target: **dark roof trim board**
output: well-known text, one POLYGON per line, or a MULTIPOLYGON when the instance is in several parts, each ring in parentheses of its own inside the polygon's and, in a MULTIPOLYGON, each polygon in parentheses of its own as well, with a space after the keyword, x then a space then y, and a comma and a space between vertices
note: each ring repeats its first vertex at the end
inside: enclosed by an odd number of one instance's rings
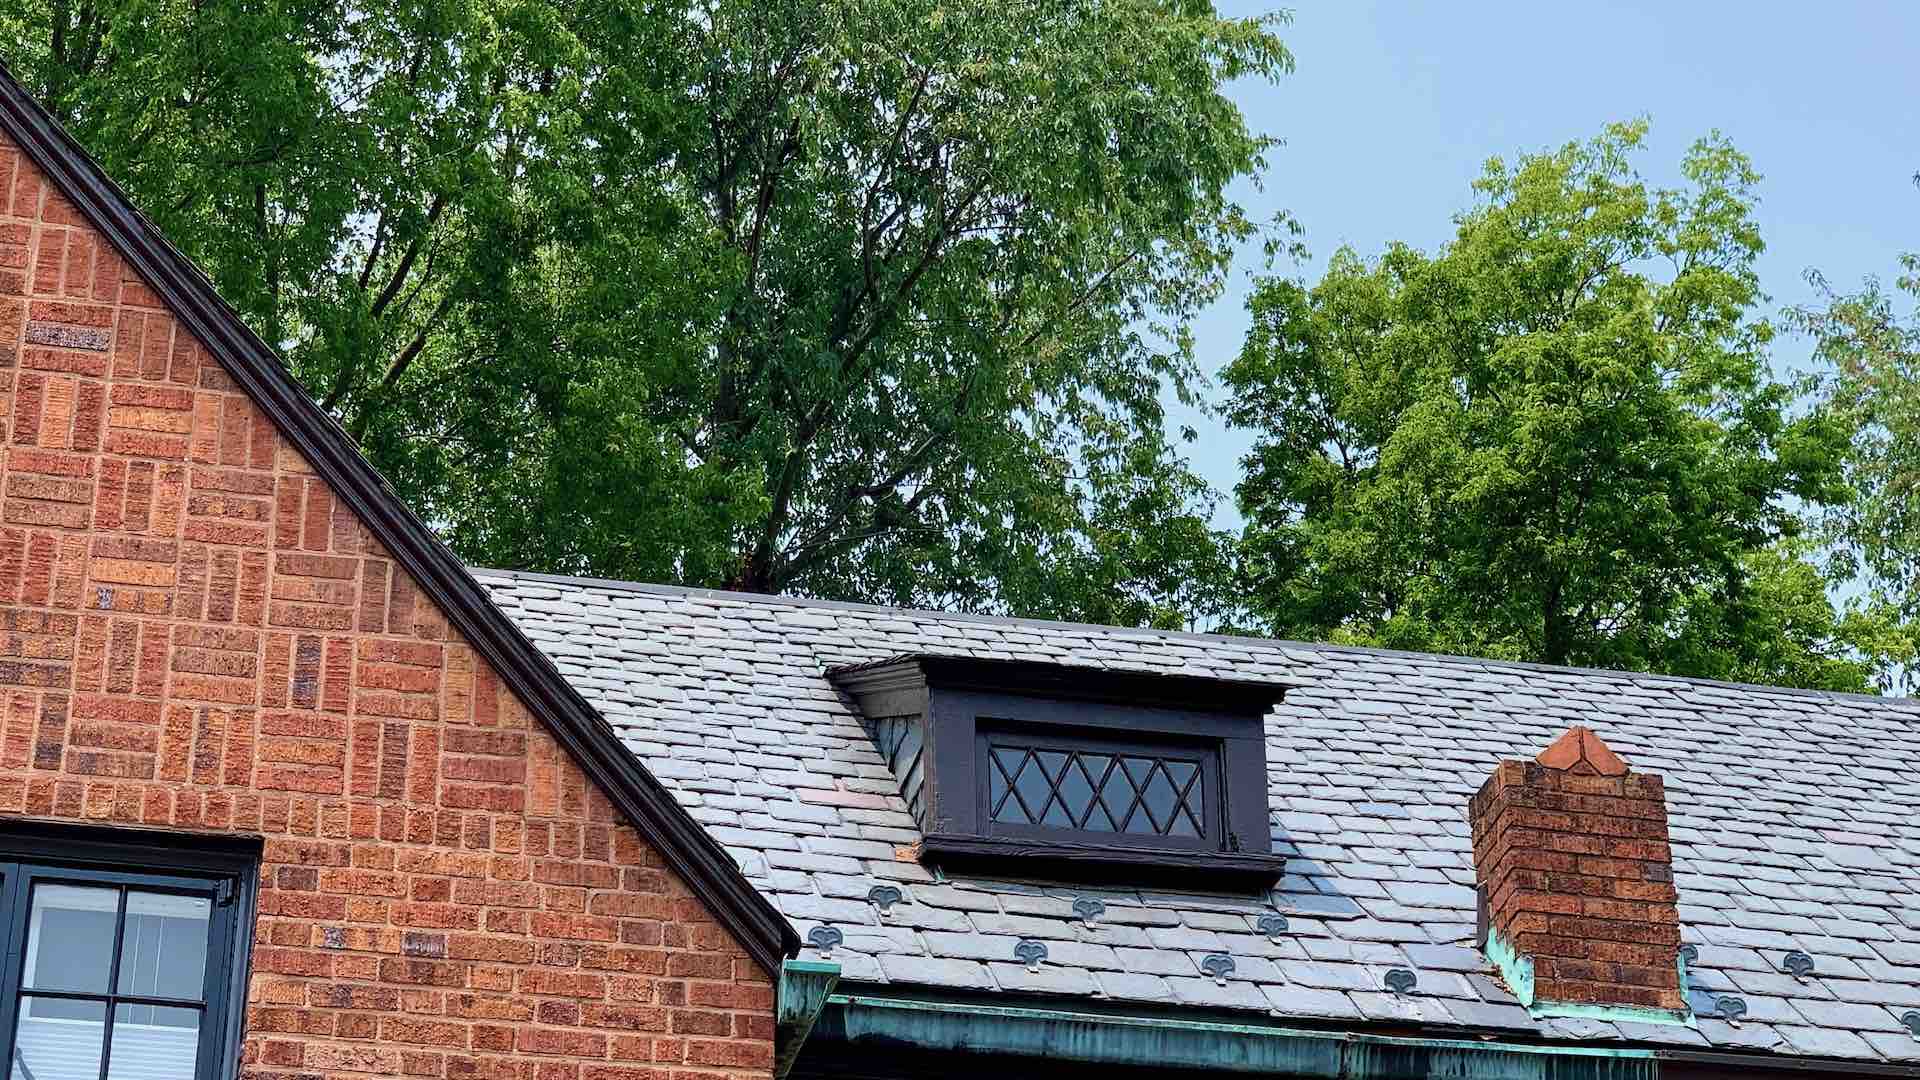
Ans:
POLYGON ((1248 680, 1169 673, 1130 672, 1068 663, 966 657, 924 653, 837 667, 825 673, 836 685, 846 688, 918 668, 918 680, 948 689, 971 690, 1152 707, 1237 713, 1260 719, 1281 700, 1290 684, 1286 681, 1248 680))
POLYGON ((555 737, 630 821, 659 848, 667 864, 690 885, 753 958, 772 975, 800 944, 790 924, 744 877, 730 855, 700 827, 621 742, 612 729, 488 597, 463 564, 400 500, 336 421, 305 392, 279 358, 218 295, 211 282, 141 214, 99 166, 0 63, 0 127, 111 243, 236 381, 445 614, 467 641, 548 725, 555 737))

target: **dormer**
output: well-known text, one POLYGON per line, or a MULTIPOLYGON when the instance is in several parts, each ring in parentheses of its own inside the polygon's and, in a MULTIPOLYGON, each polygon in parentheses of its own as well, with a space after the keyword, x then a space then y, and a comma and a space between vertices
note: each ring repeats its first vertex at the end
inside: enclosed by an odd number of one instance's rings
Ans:
POLYGON ((1151 883, 1252 891, 1272 885, 1285 861, 1273 851, 1267 797, 1265 719, 1286 688, 1272 683, 1091 668, 1027 661, 912 655, 832 670, 828 677, 857 703, 923 832, 920 856, 930 863, 995 868, 1024 877, 1151 883))

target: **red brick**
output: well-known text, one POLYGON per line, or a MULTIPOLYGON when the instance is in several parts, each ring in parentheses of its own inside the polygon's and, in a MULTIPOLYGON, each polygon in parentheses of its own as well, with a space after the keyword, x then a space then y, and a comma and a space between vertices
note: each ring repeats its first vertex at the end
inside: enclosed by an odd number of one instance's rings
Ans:
MULTIPOLYGON (((0 138, 0 344, 5 448, 0 453, 0 812, 52 820, 91 820, 264 836, 244 1072, 287 1077, 422 1076, 456 1080, 663 1080, 657 1065, 764 1073, 772 1052, 772 988, 635 830, 614 826, 611 806, 361 524, 88 223, 0 138), (580 1067, 580 1056, 633 1063, 580 1067)), ((1658 783, 1635 776, 1615 793, 1565 790, 1556 798, 1613 800, 1608 848, 1582 856, 1632 864, 1663 838, 1639 824, 1658 783)), ((1593 960, 1615 984, 1647 992, 1647 943, 1611 940, 1593 960)), ((1661 902, 1659 881, 1611 877, 1593 899, 1628 906, 1661 902)))
POLYGON ((1659 1003, 1680 1001, 1675 953, 1679 943, 1662 782, 1633 772, 1591 731, 1576 726, 1532 762, 1503 761, 1468 805, 1476 867, 1492 929, 1535 960, 1537 1001, 1675 1007, 1659 1003))
POLYGON ((533 1054, 604 1058, 606 1052, 606 1036, 596 1033, 561 1030, 544 1027, 531 1026, 518 1029, 515 1044, 520 1051, 533 1054))

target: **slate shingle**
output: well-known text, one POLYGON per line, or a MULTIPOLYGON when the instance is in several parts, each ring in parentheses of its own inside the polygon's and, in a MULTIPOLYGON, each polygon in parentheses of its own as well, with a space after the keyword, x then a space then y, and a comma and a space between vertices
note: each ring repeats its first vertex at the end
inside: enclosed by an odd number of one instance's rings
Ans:
POLYGON ((1078 995, 1332 1020, 1376 1019, 1523 1031, 1550 1038, 1622 1039, 1877 1060, 1920 1061, 1920 1041, 1898 1026, 1898 1013, 1920 1002, 1920 773, 1911 756, 1920 703, 1248 639, 1045 623, 476 571, 497 601, 803 931, 824 920, 846 931, 833 955, 847 981, 1078 995), (823 676, 825 668, 915 651, 1284 680, 1298 686, 1268 720, 1269 794, 1276 851, 1291 857, 1277 890, 1257 900, 1122 889, 1087 890, 932 874, 904 853, 921 835, 857 715, 823 676), (1637 769, 1665 774, 1684 939, 1700 952, 1690 969, 1697 1002, 1737 992, 1749 1007, 1739 1026, 1703 1015, 1692 1030, 1531 1018, 1493 978, 1472 944, 1474 881, 1464 803, 1500 759, 1531 755, 1574 722, 1591 725, 1637 769), (1397 965, 1419 971, 1422 989, 1408 996, 1380 992, 1380 974, 1397 965), (864 898, 875 881, 900 882, 906 895, 884 920, 864 898), (1032 973, 1011 952, 1022 936, 1048 942, 1050 958, 1032 973), (1225 987, 1200 972, 1197 959, 1221 950, 1237 960, 1225 987), (1804 984, 1782 973, 1781 956, 1796 948, 1813 957, 1816 971, 1804 984), (1257 916, 1277 911, 1292 924, 1277 945, 1255 931, 1257 916), (1098 895, 1107 910, 1085 924, 1071 910, 1075 896, 1098 895))

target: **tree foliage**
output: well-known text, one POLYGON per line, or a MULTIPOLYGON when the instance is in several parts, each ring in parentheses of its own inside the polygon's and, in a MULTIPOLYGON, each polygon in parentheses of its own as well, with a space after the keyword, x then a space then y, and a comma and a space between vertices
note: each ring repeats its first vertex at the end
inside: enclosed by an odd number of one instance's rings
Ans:
POLYGON ((1398 244, 1371 262, 1343 249, 1311 289, 1291 279, 1265 279, 1250 302, 1255 324, 1226 375, 1232 420, 1258 436, 1237 494, 1248 522, 1243 553, 1254 620, 1273 633, 1499 657, 1827 687, 1865 688, 1882 661, 1911 647, 1882 610, 1835 611, 1803 535, 1802 508, 1845 504, 1848 426, 1830 410, 1803 406, 1799 388, 1771 379, 1755 259, 1763 247, 1751 215, 1756 174, 1746 159, 1718 137, 1698 142, 1680 165, 1685 183, 1672 189, 1649 186, 1631 162, 1645 128, 1633 123, 1551 153, 1489 163, 1453 241, 1431 256, 1398 244))
POLYGON ((392 478, 469 559, 493 565, 1129 622, 1181 621, 1219 605, 1223 539, 1207 526, 1211 499, 1163 432, 1162 398, 1190 396, 1197 374, 1180 322, 1216 295, 1233 246, 1253 230, 1225 190, 1258 169, 1265 145, 1221 91, 1228 79, 1275 77, 1292 63, 1269 20, 1225 20, 1204 0, 996 0, 705 0, 689 5, 576 0, 273 0, 255 5, 156 0, 26 0, 0 15, 4 56, 198 262, 392 478))
MULTIPOLYGON (((1848 462, 1850 481, 1859 495, 1853 502, 1829 508, 1823 519, 1826 539, 1842 572, 1857 581, 1871 603, 1895 610, 1907 625, 1920 625, 1920 253, 1901 256, 1902 272, 1890 286, 1869 278, 1856 293, 1837 293, 1816 270, 1808 274, 1826 302, 1790 310, 1789 322, 1813 338, 1827 402, 1855 434, 1848 462)), ((1910 657, 1900 673, 1906 690, 1914 691, 1919 673, 1910 657)))

